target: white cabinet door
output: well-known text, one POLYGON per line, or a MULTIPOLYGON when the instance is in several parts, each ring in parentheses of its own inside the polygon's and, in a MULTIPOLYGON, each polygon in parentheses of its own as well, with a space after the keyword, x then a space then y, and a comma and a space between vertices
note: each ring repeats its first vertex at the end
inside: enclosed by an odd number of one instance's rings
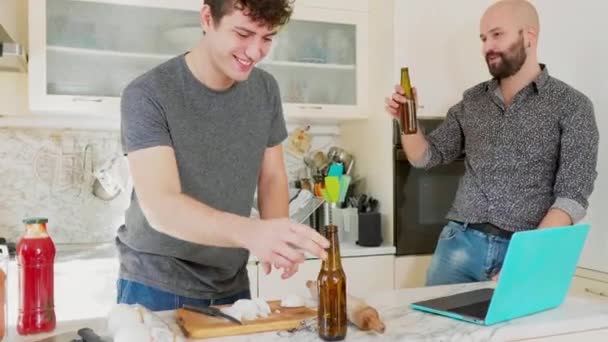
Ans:
POLYGON ((395 281, 394 285, 395 289, 403 288, 422 287, 425 285, 426 279, 426 272, 431 261, 432 255, 425 255, 423 256, 404 256, 395 258, 395 281))
POLYGON ((361 297, 366 297, 380 291, 388 291, 393 289, 394 269, 394 255, 386 255, 384 256, 354 257, 348 258, 343 258, 342 263, 347 279, 347 293, 361 297))
POLYGON ((270 72, 277 80, 281 93, 284 109, 287 119, 303 119, 319 121, 334 121, 366 118, 368 105, 368 50, 368 16, 367 12, 361 12, 302 6, 297 1, 292 18, 276 37, 272 49, 260 67, 270 72))
POLYGON ((599 272, 583 268, 577 268, 571 284, 570 291, 571 293, 598 296, 608 299, 608 273, 599 272))
MULTIPOLYGON (((393 289, 393 262, 394 256, 390 255, 384 256, 348 257, 342 259, 342 265, 346 275, 347 281, 347 292, 352 295, 363 297, 370 295, 378 291, 384 291, 393 289)), ((259 294, 261 298, 268 299, 280 299, 286 295, 291 294, 295 294, 308 297, 309 293, 305 285, 307 280, 311 280, 316 281, 321 265, 320 260, 315 259, 305 261, 300 267, 299 272, 295 274, 292 278, 285 280, 281 279, 280 273, 275 270, 269 275, 264 275, 261 268, 259 276, 259 294)))
POLYGON ((578 276, 574 276, 571 284, 570 291, 571 293, 598 296, 608 299, 608 283, 595 280, 583 277, 578 276))
POLYGON ((298 272, 288 279, 281 279, 281 273, 279 270, 273 269, 269 275, 264 274, 263 268, 259 264, 258 291, 259 297, 268 300, 278 300, 289 294, 295 294, 306 297, 310 295, 306 286, 306 280, 316 280, 319 272, 321 263, 318 259, 305 260, 307 261, 300 265, 298 272))
POLYGON ((55 311, 58 321, 66 321, 101 317, 105 317, 116 302, 117 292, 116 284, 118 277, 119 264, 117 259, 99 259, 95 260, 77 260, 70 262, 55 263, 54 295, 55 303, 55 311))
POLYGON ((65 114, 95 115, 118 121, 120 97, 123 88, 132 80, 146 71, 193 46, 202 35, 199 17, 200 1, 188 0, 172 1, 112 0, 41 0, 29 5, 30 60, 29 64, 30 110, 36 114, 65 114))

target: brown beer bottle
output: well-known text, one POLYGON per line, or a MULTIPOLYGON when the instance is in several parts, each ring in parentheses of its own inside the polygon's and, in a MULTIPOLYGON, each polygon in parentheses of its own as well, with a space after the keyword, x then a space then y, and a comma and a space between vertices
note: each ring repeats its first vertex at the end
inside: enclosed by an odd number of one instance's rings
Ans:
POLYGON ((415 134, 417 131, 417 124, 416 105, 415 100, 413 94, 411 83, 409 75, 409 71, 407 67, 403 67, 401 70, 401 75, 400 86, 405 90, 405 96, 410 100, 407 102, 399 106, 399 122, 402 135, 403 134, 415 134))
POLYGON ((330 224, 325 227, 326 231, 325 234, 330 243, 327 259, 322 262, 322 266, 317 279, 319 295, 318 318, 318 327, 319 335, 323 340, 330 341, 339 341, 345 338, 347 330, 347 308, 346 279, 345 274, 342 268, 337 230, 337 226, 330 224))

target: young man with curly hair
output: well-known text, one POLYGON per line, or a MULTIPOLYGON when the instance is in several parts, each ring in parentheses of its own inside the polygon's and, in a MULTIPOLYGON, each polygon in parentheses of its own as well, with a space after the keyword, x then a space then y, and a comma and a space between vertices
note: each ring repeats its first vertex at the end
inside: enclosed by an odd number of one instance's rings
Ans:
POLYGON ((288 190, 281 143, 287 135, 277 81, 270 75, 254 66, 267 55, 277 30, 289 20, 292 10, 290 0, 206 0, 200 13, 204 33, 198 44, 189 51, 168 61, 137 78, 124 90, 121 104, 123 149, 128 158, 134 185, 130 207, 126 211, 125 224, 118 229, 116 243, 120 258, 117 302, 130 304, 139 303, 152 310, 174 310, 186 303, 201 306, 230 303, 250 296, 246 266, 250 253, 256 256, 267 274, 274 267, 282 270, 284 279, 294 275, 306 252, 324 259, 328 242, 311 228, 290 222, 288 218, 288 190), (249 218, 256 186, 261 219, 249 218))

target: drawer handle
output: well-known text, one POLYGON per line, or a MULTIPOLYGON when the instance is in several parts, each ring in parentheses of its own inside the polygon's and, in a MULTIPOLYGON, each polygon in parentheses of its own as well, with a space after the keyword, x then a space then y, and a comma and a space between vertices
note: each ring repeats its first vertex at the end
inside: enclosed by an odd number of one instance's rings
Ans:
POLYGON ((592 294, 604 297, 608 297, 608 294, 600 291, 599 292, 591 289, 589 288, 585 288, 585 291, 592 294))
POLYGON ((306 110, 321 110, 324 108, 321 106, 298 106, 298 108, 306 110))
POLYGON ((97 98, 93 98, 79 97, 75 97, 77 98, 73 98, 73 102, 97 102, 99 103, 103 101, 103 99, 97 98))

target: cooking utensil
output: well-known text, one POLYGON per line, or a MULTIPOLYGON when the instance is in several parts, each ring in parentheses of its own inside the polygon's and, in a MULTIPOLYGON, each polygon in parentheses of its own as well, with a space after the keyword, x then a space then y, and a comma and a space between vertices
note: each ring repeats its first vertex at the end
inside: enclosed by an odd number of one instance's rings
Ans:
POLYGON ((329 164, 329 160, 325 154, 321 151, 317 151, 313 154, 312 159, 312 160, 314 167, 318 170, 320 170, 324 168, 329 164))
POLYGON ((85 342, 108 342, 111 340, 109 339, 103 338, 103 339, 92 330, 93 329, 87 328, 82 328, 77 331, 78 335, 82 337, 82 341, 85 342))
POLYGON ((338 177, 330 176, 329 176, 325 178, 325 187, 327 191, 327 194, 329 198, 329 203, 336 203, 339 201, 340 193, 340 182, 338 177))
POLYGON ((327 158, 329 162, 341 163, 346 171, 346 175, 350 175, 354 164, 354 158, 352 154, 339 147, 334 146, 329 149, 327 154, 327 158))
POLYGON ((378 200, 372 197, 370 197, 369 202, 369 211, 371 212, 375 212, 377 209, 378 204, 378 200))
POLYGON ((333 161, 337 161, 337 157, 343 150, 342 148, 334 146, 333 146, 328 150, 327 155, 327 157, 330 162, 333 161))
POLYGON ((200 313, 210 316, 215 317, 222 317, 240 325, 242 325, 241 321, 223 312, 219 309, 215 307, 199 307, 186 304, 185 303, 182 307, 183 309, 200 313))
POLYGON ((334 176, 339 178, 343 175, 344 171, 344 165, 343 165, 339 163, 332 163, 330 167, 328 172, 328 176, 334 176))
POLYGON ((324 153, 319 150, 309 152, 303 159, 305 164, 305 165, 309 167, 312 172, 313 177, 322 173, 329 163, 329 161, 324 153))
POLYGON ((344 203, 346 196, 347 191, 350 185, 351 179, 351 177, 347 175, 343 175, 340 179, 340 188, 339 203, 344 203))
POLYGON ((361 213, 366 212, 366 207, 367 195, 363 194, 359 197, 357 208, 358 206, 358 211, 361 213))

